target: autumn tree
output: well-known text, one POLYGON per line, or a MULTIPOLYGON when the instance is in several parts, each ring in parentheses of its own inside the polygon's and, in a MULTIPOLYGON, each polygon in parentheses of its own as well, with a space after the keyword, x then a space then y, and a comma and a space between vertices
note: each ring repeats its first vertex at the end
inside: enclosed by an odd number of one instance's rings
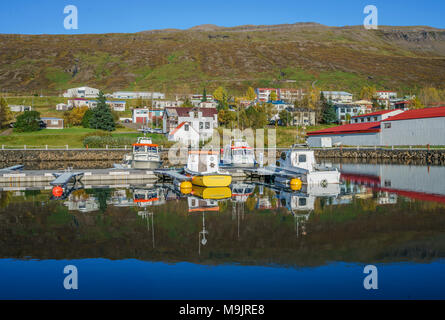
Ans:
POLYGON ((360 92, 360 98, 362 99, 369 100, 373 100, 376 96, 376 88, 372 86, 363 86, 360 92))
POLYGON ((269 101, 276 101, 278 99, 276 91, 271 91, 270 95, 269 96, 269 101))
POLYGON ((3 128, 8 127, 11 122, 13 118, 12 112, 11 111, 4 97, 0 97, 0 127, 3 128))
POLYGON ((220 86, 213 92, 213 98, 218 101, 228 100, 228 94, 225 88, 224 88, 220 86))
POLYGON ((411 108, 414 109, 423 109, 425 107, 422 103, 418 97, 414 97, 411 101, 411 108))
POLYGON ((248 87, 246 94, 246 96, 247 100, 248 100, 252 101, 256 99, 256 95, 255 91, 252 87, 248 87))
POLYGON ((66 124, 73 126, 78 126, 82 125, 82 123, 84 116, 86 112, 89 108, 86 106, 82 106, 76 108, 76 107, 69 111, 65 112, 64 116, 64 120, 66 124))

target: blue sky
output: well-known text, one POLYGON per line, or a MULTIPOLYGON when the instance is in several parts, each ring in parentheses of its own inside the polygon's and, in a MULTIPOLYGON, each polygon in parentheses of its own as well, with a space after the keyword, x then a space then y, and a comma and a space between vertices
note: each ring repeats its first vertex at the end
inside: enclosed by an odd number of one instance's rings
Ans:
POLYGON ((376 5, 379 11, 379 25, 426 25, 439 28, 445 28, 445 20, 442 16, 445 12, 445 1, 441 0, 336 0, 278 0, 274 1, 254 0, 228 0, 222 1, 186 0, 129 0, 125 1, 101 0, 15 0, 2 3, 0 13, 0 33, 39 34, 66 34, 89 33, 134 32, 155 29, 174 28, 185 29, 202 24, 215 24, 221 26, 232 26, 248 24, 274 24, 304 22, 316 22, 330 26, 361 25, 365 16, 362 11, 367 4, 376 5), (65 30, 63 26, 65 16, 63 12, 64 6, 73 4, 78 8, 78 30, 65 30))

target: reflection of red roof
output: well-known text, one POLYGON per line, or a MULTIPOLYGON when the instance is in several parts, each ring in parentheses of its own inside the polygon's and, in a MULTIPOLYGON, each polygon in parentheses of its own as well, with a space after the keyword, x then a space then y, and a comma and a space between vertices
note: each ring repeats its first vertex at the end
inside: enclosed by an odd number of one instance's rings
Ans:
POLYGON ((404 112, 389 118, 383 121, 393 121, 402 120, 417 119, 426 118, 445 117, 445 106, 440 106, 442 107, 436 107, 420 109, 410 110, 404 112))
POLYGON ((367 175, 361 174, 355 174, 341 173, 341 178, 342 180, 351 181, 357 183, 369 185, 380 185, 380 177, 378 176, 367 175))
POLYGON ((366 117, 368 116, 381 115, 395 111, 396 110, 380 110, 382 111, 378 111, 366 114, 355 116, 351 117, 353 118, 366 117))
POLYGON ((307 132, 307 136, 316 135, 321 135, 342 134, 361 133, 376 132, 380 132, 380 122, 364 122, 366 123, 348 124, 324 129, 316 131, 307 132))

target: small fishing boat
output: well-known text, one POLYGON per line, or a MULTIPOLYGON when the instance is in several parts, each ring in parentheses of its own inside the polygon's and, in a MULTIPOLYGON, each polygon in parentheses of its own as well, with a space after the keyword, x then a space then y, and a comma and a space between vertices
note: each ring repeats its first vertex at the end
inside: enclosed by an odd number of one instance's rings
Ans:
POLYGON ((189 152, 187 165, 184 169, 185 174, 191 176, 191 184, 204 187, 226 187, 230 185, 232 181, 232 178, 230 174, 219 170, 219 153, 215 151, 191 150, 189 152))
POLYGON ((256 162, 255 160, 254 151, 252 147, 250 147, 246 141, 242 139, 233 139, 230 144, 227 144, 224 148, 222 152, 223 154, 221 162, 223 166, 242 167, 254 167, 256 162))
POLYGON ((306 148, 299 149, 292 146, 289 150, 282 152, 282 153, 275 166, 269 166, 262 168, 248 168, 244 170, 246 174, 249 174, 253 176, 265 177, 267 181, 286 186, 295 191, 302 189, 303 185, 318 185, 325 187, 329 184, 340 184, 340 173, 336 168, 317 165, 315 160, 314 151, 306 148))
POLYGON ((114 165, 115 168, 122 168, 145 169, 156 169, 160 167, 162 163, 160 156, 159 147, 157 144, 153 144, 151 138, 143 137, 138 137, 137 142, 133 144, 133 149, 131 154, 127 154, 124 156, 123 163, 118 165, 114 165))

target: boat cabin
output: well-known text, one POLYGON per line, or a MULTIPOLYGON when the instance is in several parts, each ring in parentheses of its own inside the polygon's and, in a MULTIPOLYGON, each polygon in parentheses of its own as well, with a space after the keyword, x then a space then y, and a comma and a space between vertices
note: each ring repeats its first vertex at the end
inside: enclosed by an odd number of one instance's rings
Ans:
POLYGON ((231 143, 225 146, 223 150, 223 164, 227 165, 242 166, 254 166, 255 162, 254 149, 248 145, 246 141, 242 139, 236 139, 231 141, 231 143))
POLYGON ((279 167, 290 167, 288 168, 296 167, 308 170, 310 172, 314 171, 314 167, 316 164, 315 158, 313 150, 305 149, 291 149, 281 153, 280 159, 278 159, 279 167))
POLYGON ((218 152, 214 151, 194 150, 189 151, 187 165, 187 170, 189 171, 203 174, 218 173, 219 169, 219 156, 218 152))

